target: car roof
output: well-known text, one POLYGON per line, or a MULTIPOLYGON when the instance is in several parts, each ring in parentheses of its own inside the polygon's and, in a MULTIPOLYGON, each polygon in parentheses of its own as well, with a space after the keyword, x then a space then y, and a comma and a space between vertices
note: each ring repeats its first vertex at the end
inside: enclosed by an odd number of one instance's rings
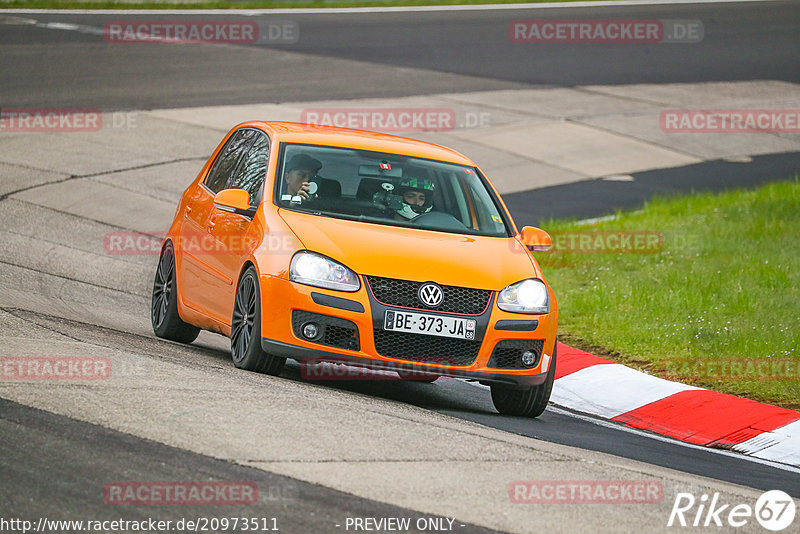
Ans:
POLYGON ((280 142, 337 146, 382 152, 395 153, 415 157, 445 161, 475 167, 475 163, 465 156, 454 150, 438 145, 408 138, 370 131, 301 123, 272 121, 253 121, 240 124, 236 127, 250 126, 259 128, 267 132, 273 140, 280 142))

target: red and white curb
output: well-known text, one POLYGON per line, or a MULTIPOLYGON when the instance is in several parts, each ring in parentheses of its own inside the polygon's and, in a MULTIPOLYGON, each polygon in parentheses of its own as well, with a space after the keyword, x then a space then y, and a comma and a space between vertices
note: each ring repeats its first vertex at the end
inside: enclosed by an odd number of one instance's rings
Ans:
POLYGON ((690 443, 708 447, 731 450, 766 460, 800 467, 800 412, 791 410, 667 380, 644 373, 559 343, 556 377, 550 402, 562 407, 674 438, 690 443))

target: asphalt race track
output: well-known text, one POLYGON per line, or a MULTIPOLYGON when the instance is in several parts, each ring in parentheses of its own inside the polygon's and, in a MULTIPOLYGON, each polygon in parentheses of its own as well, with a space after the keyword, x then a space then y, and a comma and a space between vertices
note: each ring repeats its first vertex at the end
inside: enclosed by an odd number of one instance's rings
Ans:
POLYGON ((702 21, 705 32, 702 48, 688 45, 586 46, 579 44, 546 44, 535 52, 508 41, 508 25, 511 20, 545 18, 597 18, 597 11, 587 8, 536 10, 403 13, 259 15, 253 19, 262 22, 291 20, 298 24, 302 36, 296 44, 251 45, 262 49, 260 55, 226 46, 200 53, 190 47, 148 46, 106 46, 102 32, 105 22, 117 20, 148 20, 148 15, 107 16, 34 14, 40 25, 4 24, 0 37, 4 107, 37 106, 44 102, 53 107, 92 107, 104 109, 140 109, 187 106, 419 95, 442 92, 464 92, 529 86, 569 86, 752 80, 781 80, 797 83, 797 27, 800 15, 794 2, 746 2, 732 4, 676 5, 602 8, 602 17, 625 19, 685 19, 702 21), (100 34, 43 28, 50 21, 98 30, 100 34))
MULTIPOLYGON (((306 381, 292 364, 277 378, 235 370, 224 338, 205 332, 189 347, 156 339, 149 326, 148 309, 156 255, 112 256, 102 244, 109 232, 164 230, 182 190, 194 177, 225 130, 165 118, 186 108, 410 98, 537 89, 572 90, 593 99, 601 91, 627 91, 638 84, 763 83, 799 84, 800 5, 795 2, 738 2, 676 5, 396 12, 243 14, 261 24, 287 20, 301 29, 296 43, 232 45, 109 45, 102 29, 108 20, 155 19, 153 14, 0 13, 0 108, 81 108, 141 112, 137 128, 107 133, 0 133, 0 333, 0 356, 73 355, 107 357, 115 364, 113 378, 98 384, 43 384, 0 382, 0 518, 51 519, 162 519, 245 516, 274 519, 282 532, 345 532, 347 517, 451 518, 458 532, 668 531, 667 519, 677 492, 719 493, 726 503, 753 502, 765 490, 780 489, 800 499, 800 470, 633 431, 552 406, 536 421, 497 415, 486 388, 460 380, 441 379, 435 383, 306 381), (577 18, 702 20, 705 34, 702 45, 548 44, 533 50, 509 41, 510 20, 577 18), (519 479, 588 480, 657 480, 665 489, 662 503, 609 506, 515 505, 509 502, 509 483, 519 479), (111 506, 103 498, 103 487, 115 481, 169 481, 251 481, 261 490, 258 502, 250 506, 111 506)), ((799 172, 800 148, 794 135, 775 140, 776 149, 752 154, 746 163, 716 157, 630 173, 631 181, 609 181, 592 176, 509 190, 503 195, 519 226, 554 217, 596 217, 620 207, 636 207, 656 193, 757 184, 799 172)))

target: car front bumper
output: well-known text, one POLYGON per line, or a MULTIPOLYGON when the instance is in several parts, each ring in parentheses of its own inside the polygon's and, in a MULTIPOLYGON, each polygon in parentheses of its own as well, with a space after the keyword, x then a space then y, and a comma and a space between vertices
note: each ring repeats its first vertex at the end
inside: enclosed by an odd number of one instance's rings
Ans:
MULTIPOLYGON (((344 364, 374 370, 395 371, 399 370, 412 375, 423 376, 427 374, 469 379, 488 384, 497 384, 515 387, 527 387, 534 386, 544 383, 548 373, 519 375, 500 374, 489 372, 477 372, 447 367, 442 367, 431 364, 423 365, 405 361, 399 364, 394 362, 337 353, 280 342, 262 337, 261 341, 262 349, 268 353, 293 359, 301 363, 314 363, 327 362, 344 364)), ((313 380, 313 373, 307 373, 308 377, 313 380)))
MULTIPOLYGON (((404 311, 409 310, 378 303, 365 283, 357 292, 349 293, 327 290, 295 283, 279 277, 261 275, 262 301, 261 342, 264 352, 294 359, 302 363, 331 362, 372 369, 418 373, 472 379, 483 383, 522 387, 537 386, 545 381, 554 349, 557 317, 555 313, 540 315, 525 315, 505 312, 496 307, 494 292, 484 313, 475 317, 479 324, 476 335, 476 356, 459 359, 458 348, 451 358, 447 357, 427 362, 401 357, 386 357, 376 347, 376 337, 382 333, 383 314, 389 309, 404 311), (541 340, 542 347, 537 363, 531 367, 523 369, 507 369, 492 367, 490 362, 497 343, 508 340, 541 340), (348 340, 351 345, 333 346, 306 339, 298 333, 298 313, 310 316, 317 314, 335 325, 357 329, 355 340, 348 340)), ((437 344, 441 338, 421 334, 405 333, 417 344, 437 344)), ((433 311, 427 310, 423 312, 438 315, 433 311)))

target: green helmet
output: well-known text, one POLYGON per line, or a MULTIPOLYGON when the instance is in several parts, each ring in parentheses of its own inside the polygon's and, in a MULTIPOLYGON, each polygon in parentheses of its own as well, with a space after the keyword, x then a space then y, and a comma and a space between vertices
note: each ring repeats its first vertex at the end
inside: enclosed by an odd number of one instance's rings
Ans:
POLYGON ((425 201, 423 205, 409 204, 404 201, 402 209, 396 211, 406 219, 411 219, 432 209, 433 197, 433 193, 435 189, 435 185, 432 180, 414 177, 405 177, 400 182, 397 188, 398 192, 401 196, 410 191, 418 191, 425 194, 425 201))
POLYGON ((398 187, 402 191, 409 189, 419 190, 425 192, 432 192, 435 188, 435 184, 431 180, 427 179, 412 177, 404 177, 401 181, 398 187))

